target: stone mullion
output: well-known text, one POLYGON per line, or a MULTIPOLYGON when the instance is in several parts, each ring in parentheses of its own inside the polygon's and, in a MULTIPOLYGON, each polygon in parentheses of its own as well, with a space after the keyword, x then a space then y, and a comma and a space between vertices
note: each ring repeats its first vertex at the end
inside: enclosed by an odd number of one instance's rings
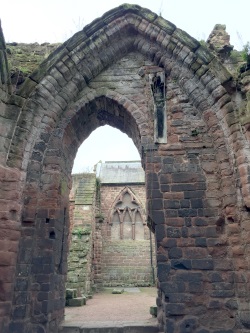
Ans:
POLYGON ((129 209, 129 213, 132 225, 132 239, 135 240, 135 231, 136 233, 135 227, 135 223, 136 209, 133 209, 133 210, 129 208, 127 209, 129 209))
POLYGON ((119 220, 120 224, 119 222, 120 228, 120 239, 123 239, 123 224, 124 214, 124 210, 123 212, 119 209, 117 209, 117 211, 119 218, 120 222, 119 220))

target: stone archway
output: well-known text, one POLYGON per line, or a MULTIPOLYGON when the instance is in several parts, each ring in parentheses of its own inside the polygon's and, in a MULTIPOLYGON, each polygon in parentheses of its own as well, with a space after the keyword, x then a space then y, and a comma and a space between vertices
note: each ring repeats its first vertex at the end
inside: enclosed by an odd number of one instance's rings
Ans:
POLYGON ((242 133, 240 124, 235 114, 234 93, 230 84, 232 77, 215 56, 197 41, 167 21, 146 9, 131 5, 124 5, 109 12, 76 34, 51 55, 25 82, 21 90, 15 96, 8 91, 8 79, 3 75, 1 90, 3 97, 1 107, 6 128, 2 142, 2 183, 5 190, 2 207, 4 223, 1 225, 5 238, 13 242, 2 262, 2 271, 10 275, 2 284, 3 314, 5 321, 0 328, 7 332, 57 332, 60 321, 63 317, 68 225, 68 199, 72 165, 78 147, 94 129, 107 123, 130 135, 141 154, 146 176, 148 216, 157 241, 157 253, 159 325, 161 329, 186 332, 198 330, 235 332, 239 329, 249 330, 248 307, 248 242, 247 238, 249 217, 248 143, 242 133))

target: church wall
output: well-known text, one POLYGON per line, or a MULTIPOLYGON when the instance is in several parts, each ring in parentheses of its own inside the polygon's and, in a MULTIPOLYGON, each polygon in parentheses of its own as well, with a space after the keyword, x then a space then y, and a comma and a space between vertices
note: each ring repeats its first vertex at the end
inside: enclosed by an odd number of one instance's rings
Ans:
MULTIPOLYGON (((2 131, 0 144, 1 212, 1 238, 0 331, 14 333, 39 332, 57 332, 64 313, 65 278, 67 273, 68 200, 71 183, 71 171, 77 149, 93 130, 105 124, 116 127, 131 137, 141 154, 146 174, 147 219, 156 235, 157 251, 158 322, 162 331, 178 333, 182 332, 237 333, 250 331, 249 290, 249 210, 250 206, 249 165, 249 57, 236 76, 230 74, 222 64, 216 54, 184 32, 150 11, 126 4, 113 10, 86 27, 64 44, 29 77, 17 94, 11 94, 5 75, 8 71, 4 43, 0 45, 2 61, 0 98, 3 102, 0 106, 2 131), (134 74, 121 82, 121 75, 130 71, 134 74)), ((105 221, 100 220, 94 234, 107 237, 105 221)), ((103 244, 102 239, 98 238, 100 262, 103 244)), ((229 52, 227 45, 222 45, 222 51, 229 52)), ((102 280, 100 265, 98 279, 102 280)))
MULTIPOLYGON (((150 247, 150 232, 146 224, 145 205, 146 199, 145 184, 119 185, 107 185, 105 184, 101 186, 101 209, 104 219, 102 226, 103 246, 101 261, 103 286, 143 286, 154 285, 154 276, 153 278, 155 261, 155 246, 153 234, 151 234, 152 238, 150 247), (116 199, 119 195, 127 186, 141 202, 143 209, 143 233, 138 240, 126 239, 121 239, 112 236, 112 228, 114 228, 111 222, 111 212, 116 199), (153 261, 153 265, 151 265, 151 254, 153 261)), ((135 237, 141 231, 135 231, 135 237)))
POLYGON ((69 241, 68 266, 68 270, 66 288, 69 289, 76 289, 78 296, 91 294, 93 283, 92 268, 93 244, 94 240, 93 237, 95 229, 96 193, 96 179, 94 174, 81 174, 72 176, 72 189, 70 195, 70 206, 69 210, 70 226, 69 241))

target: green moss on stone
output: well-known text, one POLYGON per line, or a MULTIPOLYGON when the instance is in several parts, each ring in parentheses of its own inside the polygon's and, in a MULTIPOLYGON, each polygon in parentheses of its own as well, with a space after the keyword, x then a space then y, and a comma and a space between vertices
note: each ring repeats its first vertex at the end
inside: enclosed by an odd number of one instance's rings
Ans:
POLYGON ((151 306, 150 309, 150 313, 153 317, 157 317, 157 306, 151 306))
POLYGON ((72 230, 72 234, 75 235, 90 235, 91 233, 91 227, 89 226, 85 226, 83 227, 76 227, 72 230))
POLYGON ((158 16, 154 22, 155 26, 156 25, 166 32, 170 35, 172 35, 176 28, 176 26, 172 23, 164 19, 160 16, 158 16))
POLYGON ((173 36, 183 44, 187 46, 189 48, 194 51, 195 50, 199 47, 200 43, 194 38, 189 35, 184 31, 178 28, 174 30, 173 36))
POLYGON ((222 84, 226 82, 227 82, 232 79, 232 76, 228 71, 221 63, 217 58, 213 58, 209 65, 209 66, 212 70, 215 76, 219 79, 222 84))

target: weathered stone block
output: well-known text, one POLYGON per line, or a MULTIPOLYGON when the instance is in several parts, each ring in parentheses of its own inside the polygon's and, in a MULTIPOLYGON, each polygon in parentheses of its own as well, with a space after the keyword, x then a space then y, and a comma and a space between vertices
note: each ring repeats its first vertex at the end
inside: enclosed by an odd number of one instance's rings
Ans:
POLYGON ((176 275, 176 279, 179 280, 193 282, 201 282, 203 280, 203 276, 202 273, 188 272, 178 272, 176 275))
POLYGON ((170 22, 168 21, 167 21, 160 16, 159 15, 155 21, 154 20, 154 24, 155 24, 165 31, 170 35, 172 35, 172 34, 176 28, 176 26, 170 22))
POLYGON ((190 318, 184 319, 185 320, 181 321, 180 326, 180 333, 187 333, 195 331, 198 325, 197 318, 193 317, 188 317, 190 318))
POLYGON ((160 199, 154 199, 153 201, 152 199, 151 208, 154 210, 161 210, 163 207, 163 201, 160 199))
POLYGON ((197 294, 203 294, 204 290, 204 284, 200 282, 189 282, 188 285, 188 290, 190 293, 197 294))
POLYGON ((151 306, 150 309, 150 313, 153 317, 157 317, 157 306, 151 306))
POLYGON ((178 200, 164 200, 164 208, 171 209, 175 209, 180 208, 180 201, 178 200))
POLYGON ((75 307, 86 305, 86 297, 76 297, 78 298, 69 299, 68 302, 68 306, 75 307))
POLYGON ((198 247, 207 247, 207 242, 206 238, 199 238, 199 237, 195 239, 195 245, 198 247))
POLYGON ((193 259, 192 262, 192 267, 193 269, 206 270, 212 270, 214 267, 214 263, 212 259, 193 259))
POLYGON ((191 260, 184 259, 180 259, 176 260, 172 259, 171 262, 171 266, 173 269, 180 270, 190 270, 192 267, 191 260))
POLYGON ((170 293, 181 293, 185 292, 185 283, 182 281, 175 281, 170 282, 161 282, 160 284, 160 288, 165 294, 170 293))
MULTIPOLYGON (((186 199, 182 199, 181 201, 180 199, 180 208, 190 208, 190 200, 186 199)), ((196 207, 191 207, 194 208, 198 208, 196 207)))
POLYGON ((19 319, 25 318, 26 312, 26 305, 20 305, 18 306, 17 306, 14 308, 13 315, 14 320, 19 319))
POLYGON ((112 292, 112 294, 122 294, 124 291, 124 289, 113 289, 112 292))
POLYGON ((226 307, 232 310, 238 309, 238 303, 236 299, 229 299, 225 304, 226 307))
POLYGON ((195 209, 199 208, 203 208, 203 200, 201 199, 191 199, 191 207, 193 208, 197 208, 195 209))
POLYGON ((180 303, 169 303, 164 306, 166 315, 169 316, 180 316, 185 314, 186 313, 185 309, 185 305, 180 303))
POLYGON ((184 199, 200 198, 203 198, 205 196, 205 192, 200 190, 195 190, 197 191, 185 191, 184 194, 184 199))
POLYGON ((164 224, 164 213, 163 211, 159 211, 153 210, 151 214, 151 217, 153 221, 156 225, 160 224, 164 224))
POLYGON ((250 315, 249 311, 241 311, 240 314, 240 320, 243 326, 248 329, 250 328, 250 315))
POLYGON ((157 269, 157 275, 160 282, 162 281, 164 281, 162 282, 167 281, 169 273, 170 273, 170 265, 168 264, 159 263, 157 269))
POLYGON ((76 298, 77 294, 77 290, 75 289, 66 289, 66 299, 71 299, 76 298))
POLYGON ((180 238, 181 236, 181 230, 180 228, 168 227, 167 228, 167 236, 170 238, 180 238))
POLYGON ((179 172, 172 174, 172 179, 174 183, 186 183, 199 182, 203 182, 205 181, 205 177, 204 176, 197 173, 179 172))
POLYGON ((210 293, 211 298, 212 297, 225 298, 230 298, 235 296, 235 291, 233 290, 215 290, 210 293))
POLYGON ((177 242, 176 239, 168 238, 164 238, 162 241, 162 246, 167 247, 165 248, 169 248, 176 247, 177 242))
POLYGON ((191 208, 186 208, 188 209, 183 208, 181 209, 179 209, 178 212, 178 216, 181 217, 194 217, 198 215, 198 213, 197 209, 191 208))
POLYGON ((178 259, 182 257, 182 249, 177 247, 173 247, 171 248, 170 248, 168 252, 169 256, 169 259, 178 259))

